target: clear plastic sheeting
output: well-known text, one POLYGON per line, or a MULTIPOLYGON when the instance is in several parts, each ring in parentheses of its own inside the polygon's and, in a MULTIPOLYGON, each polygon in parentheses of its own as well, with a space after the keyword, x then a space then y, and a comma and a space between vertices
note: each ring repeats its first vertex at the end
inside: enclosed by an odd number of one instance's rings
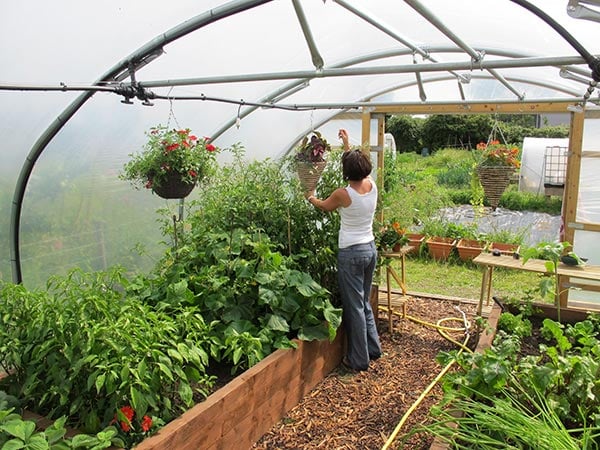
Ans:
POLYGON ((545 195, 546 184, 555 187, 564 187, 564 182, 566 174, 566 159, 569 142, 567 138, 563 139, 539 138, 525 137, 523 142, 519 180, 519 190, 525 192, 530 192, 539 195, 545 195))
MULTIPOLYGON (((373 104, 455 102, 490 102, 553 99, 559 101, 583 98, 589 88, 590 68, 580 53, 559 33, 533 13, 511 1, 485 0, 440 1, 436 0, 321 1, 315 0, 275 1, 205 1, 107 0, 101 5, 72 0, 56 0, 52 2, 6 2, 0 17, 0 60, 0 212, 0 279, 11 279, 11 220, 18 177, 40 137, 49 140, 27 181, 20 217, 19 238, 25 284, 36 284, 73 266, 94 269, 120 263, 132 269, 150 264, 151 258, 141 257, 133 250, 139 242, 157 253, 158 229, 155 210, 163 206, 178 207, 143 191, 135 191, 117 176, 129 153, 139 150, 145 141, 144 131, 157 124, 191 128, 196 135, 214 137, 216 146, 227 147, 239 141, 246 149, 248 159, 285 156, 311 129, 322 129, 329 142, 337 142, 338 123, 328 122, 342 113, 366 110, 373 104), (69 117, 65 109, 84 94, 83 88, 101 88, 69 117), (107 91, 135 86, 142 95, 125 104, 124 97, 107 91), (99 80, 115 66, 123 70, 118 80, 99 80), (148 57, 148 64, 128 64, 129 55, 148 57), (151 56, 142 51, 166 39, 151 56), (45 135, 54 121, 60 125, 56 134, 45 135), (206 25, 194 30, 202 20, 206 25)), ((590 54, 600 54, 597 23, 568 16, 566 0, 531 1, 564 27, 590 54)), ((360 140, 358 119, 341 119, 356 144, 360 140)))

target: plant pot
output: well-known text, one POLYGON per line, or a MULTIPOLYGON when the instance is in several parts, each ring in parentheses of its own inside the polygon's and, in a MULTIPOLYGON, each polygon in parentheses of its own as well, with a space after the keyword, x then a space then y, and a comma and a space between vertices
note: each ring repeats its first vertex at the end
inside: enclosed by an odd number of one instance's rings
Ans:
POLYGON ((469 239, 463 239, 465 238, 459 240, 456 246, 460 259, 464 261, 472 260, 480 254, 484 250, 485 246, 485 242, 469 239))
POLYGON ((515 170, 513 167, 505 166, 478 166, 476 170, 482 187, 485 195, 494 211, 497 207, 501 196, 510 183, 511 177, 515 170))
POLYGON ((432 257, 437 260, 446 260, 449 256, 452 250, 456 244, 456 239, 452 238, 439 237, 435 236, 429 238, 426 242, 429 251, 432 257))
POLYGON ((327 161, 317 162, 306 162, 298 161, 297 164, 297 174, 301 185, 304 192, 310 192, 314 191, 323 171, 327 165, 327 161))
POLYGON ((406 235, 408 239, 408 245, 412 247, 407 253, 408 254, 414 254, 418 253, 423 242, 425 238, 426 237, 422 234, 416 233, 408 233, 406 235))
POLYGON ((153 185, 151 190, 160 197, 166 199, 175 199, 184 198, 190 194, 195 187, 195 183, 190 183, 182 180, 182 175, 177 172, 168 172, 166 178, 159 186, 153 185))
POLYGON ((493 242, 489 244, 487 249, 490 253, 495 250, 499 250, 502 255, 507 255, 511 256, 515 253, 519 253, 520 246, 516 244, 499 243, 493 242))

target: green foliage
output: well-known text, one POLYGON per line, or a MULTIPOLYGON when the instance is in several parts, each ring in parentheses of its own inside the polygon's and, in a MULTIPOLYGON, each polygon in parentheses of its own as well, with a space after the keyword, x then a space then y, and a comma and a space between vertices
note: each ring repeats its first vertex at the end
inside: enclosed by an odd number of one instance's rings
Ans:
MULTIPOLYGON (((454 357, 462 370, 446 375, 444 381, 445 398, 440 406, 433 409, 438 418, 451 414, 454 407, 466 411, 465 420, 458 419, 459 429, 452 428, 453 441, 465 444, 469 442, 501 442, 528 443, 524 448, 597 448, 591 445, 600 435, 600 386, 597 381, 600 375, 600 365, 598 361, 600 322, 597 315, 591 314, 584 321, 565 325, 548 319, 544 320, 541 335, 547 340, 539 346, 539 355, 519 356, 520 340, 518 336, 499 331, 491 348, 481 353, 452 355, 443 353, 438 357, 443 363, 454 357), (541 444, 541 434, 546 434, 554 444, 541 444), (559 444, 558 434, 576 446, 559 444), (518 428, 527 423, 536 423, 535 428, 528 430, 518 428), (501 407, 507 407, 500 418, 497 414, 501 407)), ((427 430, 449 437, 446 421, 441 420, 427 430)))
POLYGON ((431 115, 426 120, 422 130, 424 144, 435 152, 438 149, 451 146, 454 147, 459 146, 465 148, 474 148, 478 142, 486 142, 493 125, 493 121, 490 115, 431 115))
POLYGON ((479 235, 475 224, 456 224, 440 219, 430 219, 425 221, 422 230, 422 232, 428 236, 432 236, 445 237, 457 239, 463 238, 470 239, 477 239, 479 235))
POLYGON ((446 170, 437 174, 437 181, 442 186, 446 186, 450 188, 464 188, 469 186, 470 184, 473 171, 472 166, 468 161, 461 161, 457 163, 450 164, 446 170))
MULTIPOLYGON (((195 221, 209 224, 216 229, 227 231, 238 229, 263 232, 278 250, 288 255, 294 255, 294 261, 290 261, 291 266, 305 271, 330 292, 335 302, 338 296, 336 269, 337 237, 339 226, 339 213, 323 213, 306 202, 293 170, 293 156, 281 164, 270 160, 245 162, 239 153, 231 164, 224 165, 210 184, 204 188, 201 198, 191 205, 189 213, 195 216, 195 221)), ((341 175, 340 150, 328 151, 328 164, 317 187, 317 196, 326 197, 336 188, 344 184, 341 175)))
POLYGON ((416 432, 427 432, 435 436, 442 442, 448 444, 449 449, 483 449, 488 450, 505 448, 516 449, 543 449, 592 450, 597 448, 597 440, 600 433, 600 427, 586 421, 581 428, 570 428, 563 423, 551 400, 546 398, 540 390, 532 389, 515 380, 511 389, 504 389, 492 396, 487 396, 475 391, 473 396, 462 395, 454 399, 449 408, 433 407, 431 413, 433 420, 430 424, 417 428, 406 436, 406 439, 416 432))
POLYGON ((194 330, 193 324, 186 324, 186 335, 204 343, 205 351, 216 360, 231 363, 234 371, 252 366, 276 349, 293 347, 291 339, 297 337, 304 340, 325 339, 333 340, 341 321, 341 311, 331 304, 328 291, 317 283, 306 273, 289 267, 294 265, 294 258, 281 255, 267 236, 260 232, 251 233, 238 229, 227 231, 212 229, 200 215, 190 217, 191 230, 182 237, 183 242, 178 249, 168 253, 157 272, 161 275, 153 278, 137 277, 128 292, 157 309, 173 315, 189 310, 202 314, 202 322, 208 325, 207 329, 194 330))
POLYGON ((551 197, 547 197, 544 195, 537 195, 530 192, 522 192, 515 189, 507 189, 501 197, 499 205, 504 208, 516 211, 532 211, 545 212, 550 214, 557 215, 561 213, 562 199, 556 196, 551 197))
POLYGON ((420 153, 422 146, 421 131, 424 121, 422 118, 416 118, 409 115, 392 115, 386 119, 386 131, 393 135, 396 145, 397 153, 414 152, 420 153))
POLYGON ((65 436, 67 431, 65 427, 66 417, 59 418, 43 431, 36 430, 36 422, 29 420, 25 420, 12 409, 6 409, 0 408, 0 447, 4 450, 58 450, 81 449, 101 450, 113 446, 123 446, 123 442, 118 439, 115 427, 108 427, 94 435, 78 434, 70 438, 65 436))
POLYGON ((172 172, 180 174, 183 180, 189 183, 196 183, 214 171, 216 160, 216 153, 221 150, 209 143, 209 138, 199 138, 191 133, 190 128, 180 129, 171 129, 165 126, 159 125, 150 129, 146 134, 147 140, 142 151, 130 154, 130 159, 124 166, 120 177, 125 180, 129 180, 136 188, 158 186, 166 182, 168 174, 172 172))
POLYGON ((571 247, 571 244, 567 242, 541 242, 533 246, 525 249, 521 252, 524 263, 533 258, 545 260, 551 263, 547 265, 548 272, 555 272, 559 259, 566 249, 571 247))
POLYGON ((527 230, 523 229, 518 232, 513 232, 509 230, 503 229, 494 229, 486 233, 485 234, 485 240, 489 242, 494 242, 510 244, 522 245, 524 239, 524 235, 527 230))
POLYGON ((469 114, 467 115, 431 115, 419 122, 409 116, 391 116, 388 121, 387 130, 393 134, 399 151, 415 151, 420 152, 422 146, 426 146, 433 152, 445 147, 475 148, 479 142, 487 142, 496 120, 496 126, 502 133, 507 143, 521 143, 525 137, 567 138, 569 131, 568 126, 559 126, 535 128, 535 115, 499 115, 494 117, 484 114, 469 114))
POLYGON ((509 312, 504 312, 499 316, 498 323, 498 329, 506 332, 520 337, 524 337, 531 336, 532 330, 532 325, 530 320, 526 318, 521 314, 515 315, 509 312))
POLYGON ((131 404, 141 416, 152 410, 157 416, 170 420, 192 404, 191 392, 201 393, 215 382, 205 371, 208 360, 206 353, 198 344, 182 334, 177 318, 125 297, 123 291, 127 284, 119 268, 100 273, 85 273, 75 269, 66 277, 55 277, 49 281, 48 291, 32 292, 19 285, 3 284, 0 290, 0 360, 6 369, 11 368, 11 375, 4 381, 7 391, 22 399, 27 407, 52 418, 67 414, 77 428, 94 432, 111 421, 116 411, 125 404, 131 404))

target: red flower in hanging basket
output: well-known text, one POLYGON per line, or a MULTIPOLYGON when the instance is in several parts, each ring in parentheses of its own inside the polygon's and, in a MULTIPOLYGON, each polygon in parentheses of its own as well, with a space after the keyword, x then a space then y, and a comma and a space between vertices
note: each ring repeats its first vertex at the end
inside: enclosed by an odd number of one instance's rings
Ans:
POLYGON ((171 129, 160 125, 151 129, 146 134, 148 138, 141 152, 130 154, 131 159, 125 164, 122 172, 119 177, 129 181, 137 188, 144 187, 150 189, 159 187, 171 179, 173 174, 178 174, 183 183, 194 184, 212 171, 216 163, 216 155, 221 150, 213 144, 209 143, 210 138, 198 139, 189 128, 177 129, 171 129))
POLYGON ((504 166, 516 168, 520 168, 519 152, 519 148, 515 146, 509 146, 501 143, 497 140, 493 140, 488 144, 482 142, 477 145, 478 157, 480 166, 504 166))

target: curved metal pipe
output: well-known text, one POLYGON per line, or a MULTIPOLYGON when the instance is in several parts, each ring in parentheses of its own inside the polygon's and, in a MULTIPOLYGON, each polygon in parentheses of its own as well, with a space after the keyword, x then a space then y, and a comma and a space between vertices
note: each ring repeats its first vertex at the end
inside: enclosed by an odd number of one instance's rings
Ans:
POLYGON ((591 70, 591 75, 594 81, 600 82, 600 59, 599 59, 590 53, 561 25, 541 9, 525 0, 510 0, 533 13, 549 25, 563 37, 586 61, 591 70))
MULTIPOLYGON (((20 254, 20 226, 23 200, 28 181, 38 159, 48 144, 72 116, 93 96, 94 92, 85 92, 80 95, 54 120, 37 140, 31 149, 19 174, 12 202, 10 224, 10 247, 12 278, 14 283, 22 283, 22 272, 20 254)), ((204 26, 224 18, 272 1, 273 0, 236 0, 219 7, 210 10, 180 24, 150 41, 111 68, 96 81, 93 85, 101 85, 115 80, 126 70, 131 68, 135 69, 137 64, 147 64, 146 57, 157 54, 163 46, 204 26)))

